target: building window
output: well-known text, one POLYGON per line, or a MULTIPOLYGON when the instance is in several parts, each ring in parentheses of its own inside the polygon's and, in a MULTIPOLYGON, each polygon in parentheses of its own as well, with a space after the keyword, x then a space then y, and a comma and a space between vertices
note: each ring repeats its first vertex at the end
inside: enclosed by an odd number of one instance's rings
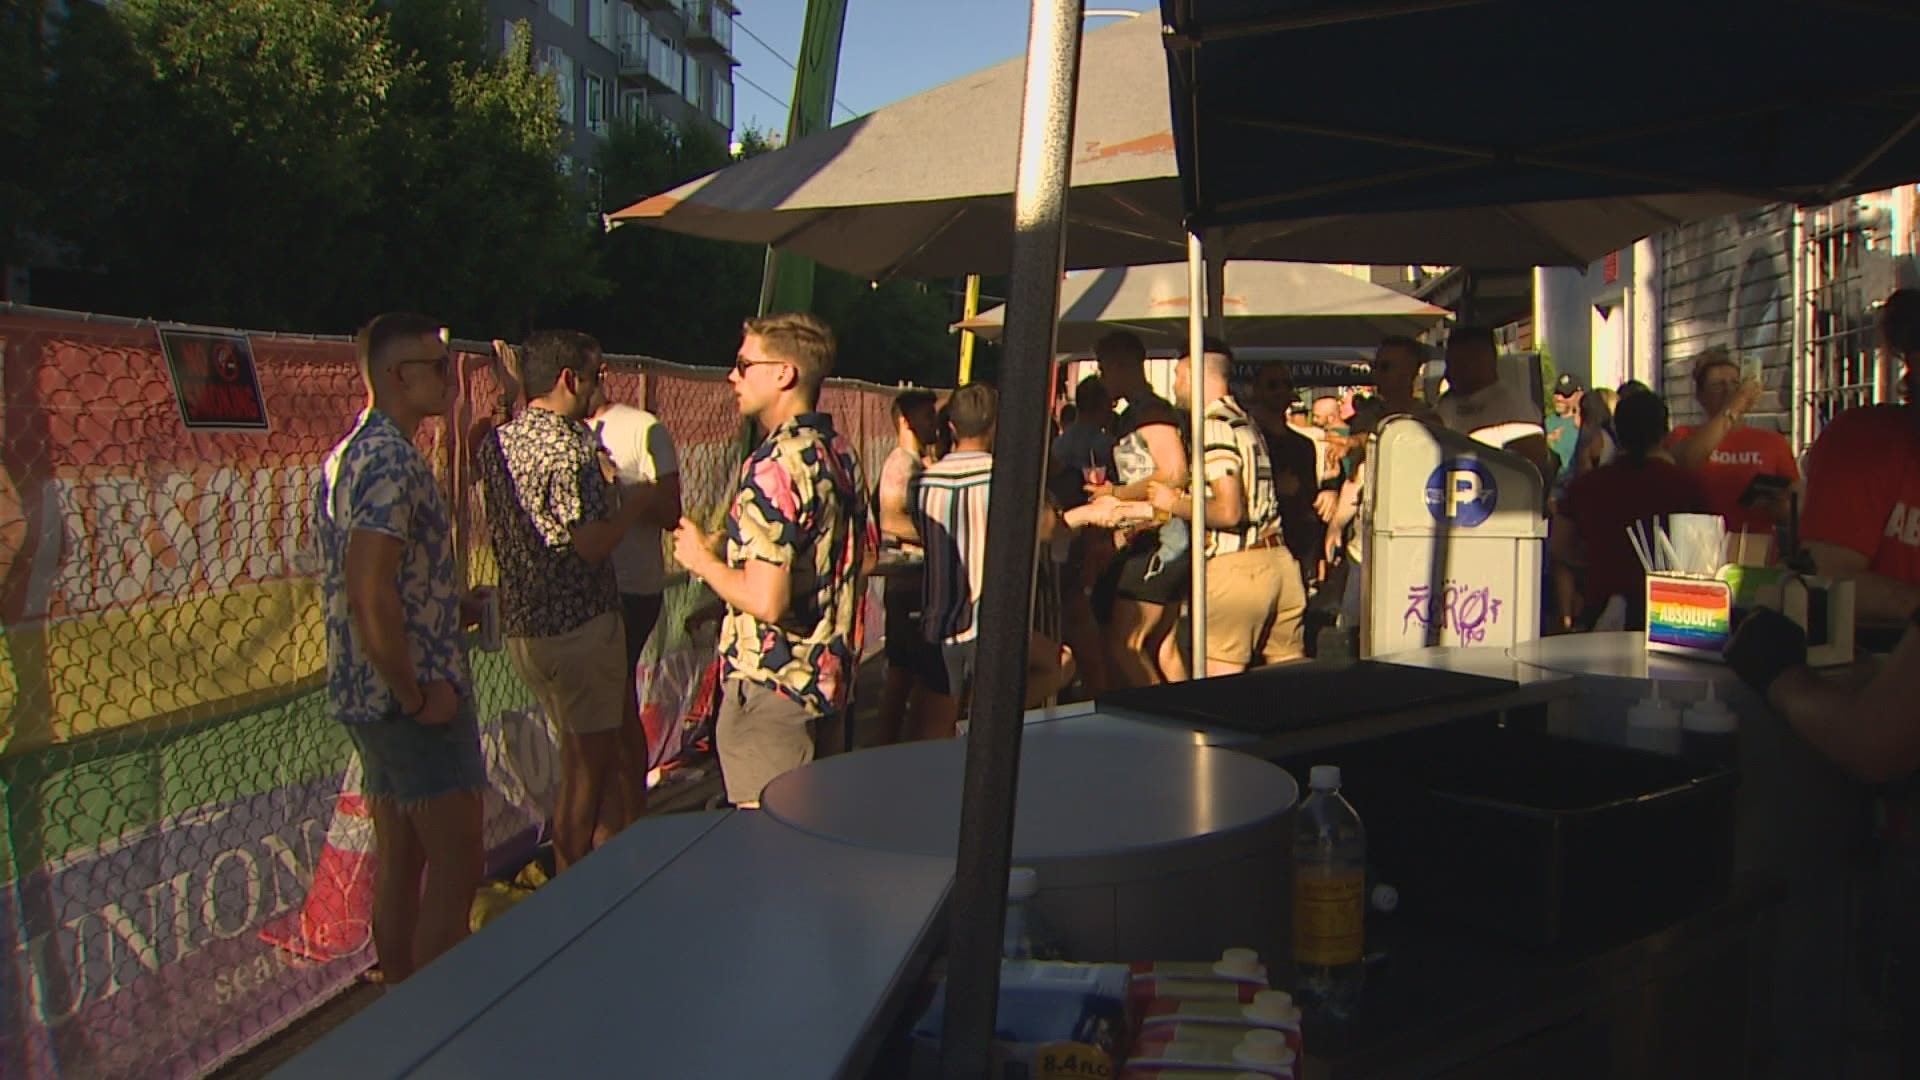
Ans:
POLYGON ((585 106, 587 127, 594 133, 604 135, 607 129, 605 112, 606 94, 606 85, 601 76, 589 72, 585 77, 586 99, 585 106))
POLYGON ((651 114, 645 91, 627 93, 623 100, 623 114, 627 122, 636 126, 647 121, 651 114))
POLYGON ((730 81, 721 77, 720 72, 715 72, 711 113, 713 119, 723 127, 731 130, 734 122, 733 107, 733 87, 730 81))
POLYGON ((558 93, 558 103, 557 114, 562 122, 571 125, 578 123, 576 107, 577 94, 575 65, 572 57, 558 46, 548 45, 544 51, 542 72, 554 78, 558 93))
MULTIPOLYGON (((610 49, 614 47, 614 22, 612 14, 612 0, 587 0, 587 14, 588 34, 594 41, 610 49)), ((624 2, 620 6, 631 10, 624 2)))
POLYGON ((503 25, 503 32, 502 51, 503 55, 509 55, 513 47, 516 34, 516 20, 506 20, 503 25))
POLYGON ((575 14, 574 10, 575 0, 547 0, 547 6, 550 13, 569 25, 573 25, 575 21, 575 14))
POLYGON ((691 60, 685 64, 683 95, 696 110, 705 108, 708 96, 706 90, 707 71, 705 65, 696 60, 691 60))

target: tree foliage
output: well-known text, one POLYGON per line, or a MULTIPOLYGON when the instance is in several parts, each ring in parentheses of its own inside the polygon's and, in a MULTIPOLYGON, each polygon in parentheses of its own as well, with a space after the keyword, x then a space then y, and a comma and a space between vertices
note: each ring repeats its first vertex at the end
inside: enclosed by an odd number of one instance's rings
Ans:
MULTIPOLYGON (((704 128, 618 121, 601 149, 593 193, 556 168, 567 138, 552 77, 536 69, 525 24, 499 53, 483 0, 122 0, 106 6, 75 2, 57 23, 44 19, 44 0, 0 0, 0 262, 34 264, 33 297, 40 304, 257 328, 343 332, 378 310, 411 309, 440 314, 464 337, 519 336, 535 326, 572 326, 597 334, 609 349, 692 363, 725 363, 735 354, 741 320, 757 308, 765 250, 634 226, 604 232, 590 210, 618 208, 729 164, 730 149, 704 128)), ((822 268, 816 275, 814 307, 841 337, 839 374, 882 382, 951 383, 958 343, 945 328, 957 312, 954 283, 868 282, 822 268)), ((743 158, 772 149, 765 135, 746 131, 737 150, 743 158)))
POLYGON ((380 308, 415 307, 440 313, 469 333, 512 332, 540 305, 597 288, 583 209, 555 168, 561 136, 552 82, 532 72, 525 45, 498 59, 487 57, 484 5, 480 0, 403 0, 384 6, 365 0, 124 0, 107 8, 75 3, 47 51, 49 78, 39 101, 45 185, 32 229, 58 243, 74 273, 36 276, 36 299, 108 311, 275 328, 344 329, 380 308))

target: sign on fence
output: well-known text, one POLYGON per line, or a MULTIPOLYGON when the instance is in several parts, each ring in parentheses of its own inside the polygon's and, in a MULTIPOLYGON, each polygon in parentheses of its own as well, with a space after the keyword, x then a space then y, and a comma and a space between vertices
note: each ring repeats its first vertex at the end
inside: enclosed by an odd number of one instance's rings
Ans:
POLYGON ((269 429, 265 400, 262 393, 250 342, 246 334, 213 333, 162 328, 158 333, 168 364, 183 423, 190 430, 215 431, 265 431, 269 429))

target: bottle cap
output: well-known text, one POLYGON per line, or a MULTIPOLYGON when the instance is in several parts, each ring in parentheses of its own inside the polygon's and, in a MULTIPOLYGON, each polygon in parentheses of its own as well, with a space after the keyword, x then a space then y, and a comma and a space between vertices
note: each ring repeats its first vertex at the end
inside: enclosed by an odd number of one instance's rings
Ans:
POLYGON ((1662 701, 1659 688, 1659 681, 1651 681, 1650 696, 1639 701, 1629 709, 1627 719, 1630 727, 1649 728, 1677 728, 1680 723, 1679 711, 1674 705, 1662 701))
POLYGON ((1231 947, 1224 950, 1219 961, 1214 964, 1214 971, 1218 974, 1228 976, 1255 977, 1260 974, 1260 961, 1256 950, 1243 947, 1231 947))
POLYGON ((1291 995, 1282 991, 1260 991, 1255 994, 1253 1001, 1242 1007, 1243 1017, 1264 1024, 1281 1025, 1298 1023, 1301 1017, 1300 1011, 1294 1006, 1291 995))
POLYGON ((1007 894, 1010 901, 1024 901, 1032 898, 1037 894, 1038 888, 1037 872, 1031 868, 1015 867, 1010 870, 1007 894))
POLYGON ((1341 784, 1341 771, 1338 766, 1328 765, 1317 765, 1310 768, 1310 789, 1317 791, 1330 791, 1337 790, 1341 784))
POLYGON ((1293 1007, 1293 997, 1289 992, 1280 990, 1262 990, 1255 993, 1253 999, 1253 1004, 1260 1007, 1282 1010, 1293 1007))
POLYGON ((1284 1031, 1268 1028, 1257 1028, 1247 1031, 1242 1037, 1242 1045, 1255 1043, 1271 1046, 1286 1046, 1288 1035, 1284 1031))
POLYGON ((1236 1062, 1249 1065, 1283 1065, 1291 1063, 1293 1054, 1285 1044, 1284 1035, 1277 1042, 1256 1038, 1257 1032, 1249 1032, 1233 1050, 1233 1057, 1236 1062))
POLYGON ((1706 695, 1703 700, 1689 705, 1682 714, 1681 725, 1684 730, 1707 734, 1728 734, 1736 731, 1737 723, 1735 715, 1726 705, 1715 696, 1713 681, 1706 681, 1706 695))

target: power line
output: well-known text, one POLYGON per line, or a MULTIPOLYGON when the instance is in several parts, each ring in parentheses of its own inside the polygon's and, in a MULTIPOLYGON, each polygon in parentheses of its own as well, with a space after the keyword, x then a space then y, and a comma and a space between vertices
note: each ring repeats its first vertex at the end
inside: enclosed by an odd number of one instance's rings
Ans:
POLYGON ((747 85, 780 107, 783 112, 790 114, 791 108, 790 103, 780 98, 736 70, 733 75, 734 79, 747 85))
MULTIPOLYGON (((743 32, 766 51, 789 68, 797 72, 797 66, 790 60, 751 30, 736 14, 734 18, 734 27, 743 32)), ((834 104, 847 114, 849 118, 855 118, 860 114, 835 96, 834 104)))

